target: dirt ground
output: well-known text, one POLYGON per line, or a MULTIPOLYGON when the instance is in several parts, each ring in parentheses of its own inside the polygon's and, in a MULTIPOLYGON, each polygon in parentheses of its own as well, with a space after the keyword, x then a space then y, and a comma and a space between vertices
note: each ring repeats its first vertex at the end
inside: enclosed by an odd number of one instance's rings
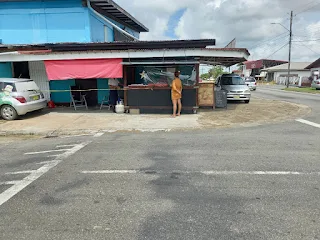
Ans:
MULTIPOLYGON (((250 126, 282 121, 289 120, 301 117, 307 114, 311 111, 307 106, 278 101, 259 99, 254 98, 249 104, 241 103, 229 103, 227 109, 221 109, 211 110, 202 108, 198 114, 183 115, 180 117, 172 118, 168 115, 152 114, 140 115, 120 114, 116 114, 106 111, 73 111, 69 109, 47 110, 42 113, 37 113, 26 116, 20 120, 4 122, 0 120, 0 135, 12 136, 17 135, 30 135, 51 136, 85 134, 95 134, 101 132, 137 131, 142 132, 173 131, 190 131, 196 129, 250 126)), ((4 141, 0 138, 0 143, 4 141)))
POLYGON ((255 124, 259 125, 260 124, 276 122, 294 119, 310 113, 311 109, 308 107, 303 105, 273 100, 258 99, 256 98, 251 100, 249 104, 239 103, 230 103, 227 110, 220 110, 212 112, 207 110, 202 113, 199 120, 203 127, 228 127, 240 125, 243 126, 255 124))

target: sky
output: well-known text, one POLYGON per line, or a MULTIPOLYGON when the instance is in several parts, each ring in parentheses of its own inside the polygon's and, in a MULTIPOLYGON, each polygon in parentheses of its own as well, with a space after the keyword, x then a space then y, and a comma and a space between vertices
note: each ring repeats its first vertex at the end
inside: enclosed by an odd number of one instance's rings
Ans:
POLYGON ((251 54, 249 60, 255 60, 264 58, 282 60, 288 60, 288 50, 290 18, 290 11, 294 11, 293 28, 292 61, 301 62, 312 62, 320 57, 320 0, 307 0, 303 1, 299 0, 113 0, 131 14, 142 23, 149 28, 150 32, 141 34, 140 40, 190 39, 217 39, 217 47, 224 47, 235 37, 237 41, 236 47, 247 48, 251 54))

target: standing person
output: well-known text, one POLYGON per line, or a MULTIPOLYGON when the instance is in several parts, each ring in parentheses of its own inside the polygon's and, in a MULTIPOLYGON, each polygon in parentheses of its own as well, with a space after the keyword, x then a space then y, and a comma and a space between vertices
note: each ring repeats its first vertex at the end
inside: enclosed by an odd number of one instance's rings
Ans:
POLYGON ((108 81, 108 83, 110 91, 109 101, 112 109, 115 113, 115 107, 118 100, 118 90, 117 90, 119 85, 119 81, 117 79, 111 78, 108 81))
POLYGON ((182 91, 182 85, 181 81, 179 77, 181 72, 177 71, 174 73, 175 78, 172 83, 171 95, 173 107, 173 117, 179 116, 181 115, 182 103, 181 105, 182 91), (177 104, 178 106, 178 115, 177 112, 177 104))

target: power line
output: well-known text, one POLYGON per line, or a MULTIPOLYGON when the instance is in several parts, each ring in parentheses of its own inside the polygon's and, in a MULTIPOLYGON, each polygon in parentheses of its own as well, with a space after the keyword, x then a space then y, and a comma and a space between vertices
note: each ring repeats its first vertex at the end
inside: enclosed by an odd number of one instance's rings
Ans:
POLYGON ((320 54, 320 53, 317 52, 312 49, 306 45, 304 44, 299 44, 297 45, 304 46, 306 48, 307 48, 314 53, 319 54, 320 54))
POLYGON ((268 45, 258 49, 261 51, 266 51, 264 52, 273 51, 278 47, 283 45, 283 44, 288 42, 288 40, 287 39, 283 39, 283 40, 277 42, 271 45, 268 45))
POLYGON ((256 55, 260 55, 259 52, 263 52, 262 53, 274 51, 276 49, 280 46, 281 46, 285 43, 289 44, 288 43, 288 40, 286 39, 281 40, 283 41, 279 41, 274 44, 275 45, 270 46, 270 45, 262 47, 263 48, 258 48, 257 51, 258 49, 258 53, 252 53, 251 56, 252 57, 256 55))
POLYGON ((271 54, 271 55, 266 58, 267 60, 269 58, 281 50, 289 44, 290 43, 287 43, 280 48, 271 54))
POLYGON ((310 39, 308 40, 296 40, 292 42, 307 42, 320 41, 320 39, 310 39))
POLYGON ((312 0, 312 1, 304 5, 300 5, 300 6, 293 9, 291 10, 295 11, 299 9, 304 6, 307 6, 317 1, 318 0, 312 0))
POLYGON ((265 39, 267 40, 259 41, 261 42, 257 44, 252 46, 251 48, 250 46, 251 49, 254 48, 267 44, 268 44, 268 42, 279 40, 281 39, 289 36, 287 32, 285 32, 277 36, 270 39, 265 39), (284 36, 282 35, 287 34, 284 36))
MULTIPOLYGON (((317 3, 317 4, 307 8, 306 9, 301 11, 301 12, 296 13, 295 16, 296 16, 309 10, 315 7, 320 4, 320 2, 317 3)), ((311 3, 307 4, 308 5, 311 3)))

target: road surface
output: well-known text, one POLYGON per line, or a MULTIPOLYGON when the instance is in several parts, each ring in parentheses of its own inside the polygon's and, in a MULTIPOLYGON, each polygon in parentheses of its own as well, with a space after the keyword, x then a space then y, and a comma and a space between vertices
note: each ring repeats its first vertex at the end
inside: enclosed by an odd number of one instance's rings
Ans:
POLYGON ((0 238, 9 240, 22 239, 61 239, 65 240, 72 239, 209 239, 320 239, 320 147, 320 132, 319 97, 296 93, 288 93, 268 88, 259 88, 253 95, 257 97, 276 99, 305 104, 312 108, 313 112, 299 122, 295 121, 251 127, 189 132, 127 133, 112 133, 101 135, 43 139, 1 144, 0 179, 0 238))

